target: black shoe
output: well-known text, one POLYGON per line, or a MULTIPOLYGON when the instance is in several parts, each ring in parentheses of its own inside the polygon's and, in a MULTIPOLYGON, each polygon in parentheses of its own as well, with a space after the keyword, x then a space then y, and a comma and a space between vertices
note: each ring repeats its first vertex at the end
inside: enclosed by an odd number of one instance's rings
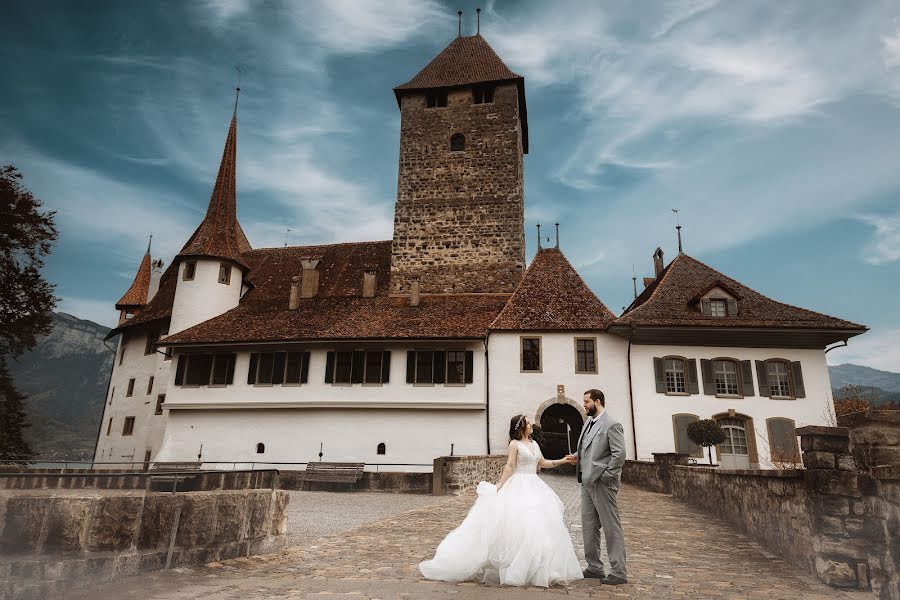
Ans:
POLYGON ((621 585, 627 583, 627 579, 613 575, 609 575, 602 579, 601 582, 602 584, 613 585, 621 585))
POLYGON ((606 578, 606 575, 603 573, 598 573, 589 569, 584 569, 583 574, 584 578, 593 578, 602 580, 606 578))

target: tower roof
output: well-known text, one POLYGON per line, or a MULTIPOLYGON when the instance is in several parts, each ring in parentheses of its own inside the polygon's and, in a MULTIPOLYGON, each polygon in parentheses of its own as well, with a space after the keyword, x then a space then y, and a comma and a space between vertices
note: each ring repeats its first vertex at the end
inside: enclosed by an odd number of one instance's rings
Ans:
POLYGON ((251 250, 250 245, 237 219, 236 212, 236 106, 230 125, 220 166, 205 217, 177 256, 179 258, 194 256, 224 259, 235 263, 245 270, 249 269, 242 258, 242 253, 251 250))
POLYGON ((615 319, 615 315, 599 300, 558 248, 547 248, 538 251, 518 287, 501 312, 490 326, 490 330, 529 331, 605 330, 615 319))
POLYGON ((464 86, 486 83, 515 82, 518 89, 520 118, 522 126, 523 152, 528 153, 528 139, 527 116, 524 87, 524 77, 514 72, 509 68, 480 34, 457 37, 416 75, 409 81, 393 89, 399 105, 402 93, 413 91, 464 86))
POLYGON ((149 246, 147 251, 143 257, 131 286, 119 300, 115 306, 117 310, 121 310, 125 308, 142 307, 147 303, 147 298, 149 290, 151 275, 151 258, 149 246))

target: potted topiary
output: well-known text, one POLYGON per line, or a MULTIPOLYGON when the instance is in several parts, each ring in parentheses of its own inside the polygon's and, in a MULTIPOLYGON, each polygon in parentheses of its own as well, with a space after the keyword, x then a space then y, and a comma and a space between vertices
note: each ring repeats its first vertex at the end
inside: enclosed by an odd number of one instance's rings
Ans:
POLYGON ((726 433, 715 420, 709 419, 704 419, 689 424, 687 428, 687 434, 690 440, 699 445, 708 449, 710 465, 714 464, 712 459, 711 450, 712 446, 720 444, 726 440, 726 433))

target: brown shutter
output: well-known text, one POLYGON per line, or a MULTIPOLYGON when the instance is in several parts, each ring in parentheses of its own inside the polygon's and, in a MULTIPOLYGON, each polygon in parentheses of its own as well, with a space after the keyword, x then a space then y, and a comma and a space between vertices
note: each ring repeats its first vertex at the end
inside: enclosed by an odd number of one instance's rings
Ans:
POLYGON ((381 383, 388 383, 390 374, 390 361, 391 351, 382 351, 381 378, 381 383))
POLYGON ((743 396, 755 396, 752 376, 752 365, 750 360, 746 360, 744 361, 740 361, 742 392, 743 396))
POLYGON ((805 389, 801 369, 801 365, 799 361, 795 361, 791 363, 792 380, 794 397, 797 398, 805 398, 805 389))
POLYGON ((474 355, 473 351, 465 351, 465 383, 473 383, 473 361, 474 355))
POLYGON ((272 384, 277 385, 282 384, 284 380, 285 362, 286 356, 285 352, 274 352, 272 383, 272 384))
POLYGON ((726 316, 737 316, 737 301, 733 299, 728 299, 726 303, 726 316))
POLYGON ((435 351, 433 355, 433 382, 436 384, 441 384, 445 383, 446 375, 446 351, 435 351))
POLYGON ((351 383, 362 383, 364 378, 365 358, 365 351, 358 350, 353 352, 352 360, 351 383))
POLYGON ((179 386, 183 385, 184 376, 186 360, 186 355, 179 355, 176 368, 175 385, 179 386))
POLYGON ((250 358, 247 381, 248 385, 255 384, 256 380, 257 369, 258 353, 251 353, 250 358))
POLYGON ((768 375, 766 361, 756 361, 757 380, 760 396, 769 397, 770 393, 768 381, 768 375))
POLYGON ((697 363, 696 359, 689 359, 686 366, 687 372, 686 374, 687 388, 688 393, 693 394, 699 394, 699 384, 697 376, 697 363))
POLYGON ((334 379, 335 353, 334 351, 328 351, 326 358, 326 364, 325 383, 333 383, 334 379))
POLYGON ((703 383, 703 393, 706 395, 716 395, 716 390, 712 365, 712 361, 707 359, 701 359, 701 372, 703 383))
POLYGON ((675 430, 675 440, 676 452, 685 454, 694 455, 700 452, 700 447, 692 441, 690 439, 687 434, 687 428, 690 423, 698 421, 698 417, 691 415, 675 415, 673 418, 675 430))
POLYGON ((305 351, 301 353, 302 357, 301 370, 301 374, 300 383, 307 383, 308 381, 310 353, 309 351, 305 351))
POLYGON ((406 383, 415 383, 416 359, 416 351, 409 350, 411 351, 407 351, 407 364, 406 383))
POLYGON ((236 359, 236 353, 231 353, 227 355, 227 364, 226 385, 230 385, 233 384, 233 379, 235 367, 236 359))
POLYGON ((664 362, 662 358, 653 357, 654 364, 656 388, 656 393, 666 393, 666 385, 664 369, 664 362))
POLYGON ((702 314, 706 316, 711 316, 711 302, 707 299, 702 299, 701 304, 702 314))

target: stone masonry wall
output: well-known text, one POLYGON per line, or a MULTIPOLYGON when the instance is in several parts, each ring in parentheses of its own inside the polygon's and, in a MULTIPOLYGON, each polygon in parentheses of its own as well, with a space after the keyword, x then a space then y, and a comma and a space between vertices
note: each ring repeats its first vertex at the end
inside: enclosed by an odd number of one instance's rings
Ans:
POLYGON ((285 547, 287 491, 249 490, 176 493, 147 493, 140 491, 80 491, 9 491, 0 493, 0 592, 0 598, 42 598, 82 583, 111 580, 116 577, 166 568, 168 560, 170 566, 192 565, 274 551, 285 547))
POLYGON ((475 488, 480 481, 488 481, 493 483, 499 480, 504 466, 507 461, 506 455, 491 455, 487 456, 457 456, 441 457, 434 460, 433 477, 433 495, 458 495, 475 488))
POLYGON ((403 96, 401 102, 401 130, 398 185, 392 251, 391 294, 409 294, 411 278, 418 277, 421 293, 512 292, 522 276, 525 262, 523 157, 517 88, 513 83, 497 86, 493 103, 474 105, 470 88, 449 90, 447 107, 426 108, 426 96, 420 93, 403 96), (465 135, 465 151, 450 151, 450 137, 457 132, 465 135))
POLYGON ((631 484, 660 493, 672 493, 672 483, 673 469, 675 465, 687 465, 689 455, 673 453, 654 453, 654 462, 632 460, 626 461, 622 474, 622 481, 631 484))

